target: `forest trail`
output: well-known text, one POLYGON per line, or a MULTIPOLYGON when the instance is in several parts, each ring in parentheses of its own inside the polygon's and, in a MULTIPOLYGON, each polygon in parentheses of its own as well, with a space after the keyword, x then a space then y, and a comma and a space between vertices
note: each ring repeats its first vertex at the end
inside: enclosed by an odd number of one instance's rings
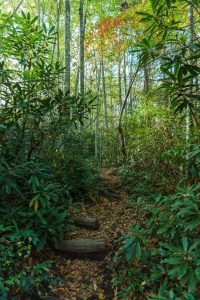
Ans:
POLYGON ((101 196, 99 200, 92 203, 84 204, 78 215, 83 216, 98 217, 100 224, 100 228, 97 230, 91 230, 75 227, 72 233, 67 236, 67 239, 101 238, 105 238, 108 243, 108 251, 104 254, 96 254, 81 256, 73 255, 56 256, 55 259, 58 273, 63 279, 62 286, 58 287, 55 292, 61 300, 111 300, 116 299, 112 287, 112 282, 111 257, 114 251, 115 244, 114 241, 120 234, 120 233, 125 231, 127 227, 131 222, 133 213, 132 209, 127 209, 127 205, 129 201, 129 197, 126 192, 122 189, 120 181, 110 170, 104 169, 103 168, 100 180, 100 185, 102 188, 101 196))

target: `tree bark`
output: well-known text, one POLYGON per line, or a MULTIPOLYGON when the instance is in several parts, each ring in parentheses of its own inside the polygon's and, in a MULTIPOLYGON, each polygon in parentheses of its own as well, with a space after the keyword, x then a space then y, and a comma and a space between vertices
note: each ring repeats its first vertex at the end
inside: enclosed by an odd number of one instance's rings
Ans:
POLYGON ((124 161, 126 161, 127 155, 126 151, 125 138, 122 123, 124 111, 126 107, 129 95, 132 88, 132 86, 137 76, 138 72, 140 69, 140 63, 139 63, 134 74, 133 75, 130 81, 129 87, 127 91, 127 93, 122 106, 121 109, 119 119, 118 130, 121 142, 121 150, 123 155, 124 161))
POLYGON ((91 253, 96 253, 100 252, 101 253, 106 251, 106 240, 104 239, 80 239, 78 240, 64 240, 57 243, 56 248, 57 250, 64 251, 72 253, 84 254, 91 253))
POLYGON ((65 70, 64 75, 64 94, 69 93, 70 91, 70 68, 71 60, 70 47, 71 41, 70 26, 70 0, 65 0, 65 45, 64 62, 64 66, 65 70))
MULTIPOLYGON (((57 33, 56 46, 56 57, 58 62, 60 63, 60 0, 57 0, 56 13, 56 29, 57 33)), ((58 84, 57 89, 61 88, 60 87, 60 75, 58 75, 58 84)))
POLYGON ((107 97, 106 88, 105 75, 104 62, 104 58, 102 53, 101 69, 102 67, 102 88, 103 92, 104 106, 104 113, 105 125, 106 129, 108 129, 108 125, 107 110, 107 97))
POLYGON ((148 93, 149 89, 149 73, 147 65, 145 65, 144 68, 144 92, 147 93, 148 93))
POLYGON ((77 71, 76 79, 74 89, 74 96, 76 97, 78 93, 79 79, 80 68, 78 64, 77 71))
MULTIPOLYGON (((96 59, 96 56, 95 58, 95 62, 96 84, 96 114, 95 131, 95 157, 98 158, 99 150, 99 107, 100 101, 99 95, 100 89, 101 71, 101 64, 98 72, 98 67, 96 59)), ((95 54, 94 55, 95 57, 95 54)))
POLYGON ((41 0, 38 0, 38 25, 40 28, 41 24, 41 0))
POLYGON ((124 93, 125 97, 127 93, 127 71, 126 73, 127 66, 126 57, 126 53, 124 53, 124 58, 123 56, 124 62, 124 93))
POLYGON ((56 47, 57 45, 56 49, 57 47, 57 61, 60 62, 60 0, 57 0, 56 15, 56 24, 57 38, 57 42, 56 47))
POLYGON ((121 60, 119 60, 118 65, 118 96, 119 100, 120 108, 122 108, 122 93, 121 78, 121 60))
MULTIPOLYGON (((187 178, 189 174, 189 151, 190 153, 189 146, 191 134, 192 117, 189 105, 187 105, 186 124, 186 143, 188 147, 186 155, 186 165, 185 174, 187 178)), ((192 44, 194 39, 194 20, 193 7, 190 3, 189 8, 189 24, 190 34, 189 43, 192 44)), ((190 88, 190 94, 194 93, 193 92, 193 86, 192 88, 193 83, 193 79, 191 79, 190 82, 191 87, 190 88)), ((190 50, 190 55, 192 55, 193 51, 191 47, 190 50)), ((191 66, 193 63, 192 59, 190 62, 191 66)))
POLYGON ((80 0, 79 5, 79 21, 80 39, 80 93, 81 97, 84 97, 85 85, 85 62, 84 45, 85 32, 84 11, 84 5, 83 0, 80 0))

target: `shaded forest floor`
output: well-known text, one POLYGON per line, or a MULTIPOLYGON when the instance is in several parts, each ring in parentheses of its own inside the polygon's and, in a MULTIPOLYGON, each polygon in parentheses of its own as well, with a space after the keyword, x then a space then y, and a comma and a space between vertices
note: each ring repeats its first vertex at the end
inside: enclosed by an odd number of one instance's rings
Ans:
POLYGON ((91 230, 75 227, 72 233, 67 236, 67 239, 90 238, 105 238, 108 244, 108 251, 103 254, 81 256, 65 254, 61 255, 52 254, 55 261, 58 275, 63 279, 62 285, 58 287, 55 292, 61 300, 105 300, 103 299, 110 300, 116 299, 112 287, 112 259, 115 248, 115 239, 120 236, 122 232, 126 231, 128 226, 133 220, 133 210, 128 206, 129 200, 129 196, 122 188, 120 180, 110 171, 103 168, 100 180, 100 184, 102 188, 102 195, 99 201, 95 201, 92 203, 84 204, 78 215, 83 216, 98 217, 100 224, 100 228, 97 230, 91 230))

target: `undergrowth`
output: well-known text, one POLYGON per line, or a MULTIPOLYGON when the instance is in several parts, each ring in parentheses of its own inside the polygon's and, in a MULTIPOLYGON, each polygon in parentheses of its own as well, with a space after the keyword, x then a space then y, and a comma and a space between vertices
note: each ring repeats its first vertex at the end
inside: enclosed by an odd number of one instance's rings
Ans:
MULTIPOLYGON (((114 257, 113 267, 114 271, 113 284, 118 290, 118 295, 123 299, 148 299, 167 300, 171 299, 176 300, 196 300, 200 298, 199 286, 200 282, 200 241, 199 237, 200 223, 200 184, 196 183, 191 185, 186 188, 180 186, 172 193, 165 196, 161 194, 156 194, 152 186, 146 185, 146 181, 137 185, 137 181, 133 181, 132 185, 128 184, 128 190, 133 193, 132 204, 134 211, 133 221, 130 225, 126 233, 121 236, 117 241, 119 248, 114 257), (130 188, 134 185, 134 189, 130 188)), ((124 173, 125 178, 128 173, 124 173)), ((136 178, 135 173, 132 177, 136 178)))

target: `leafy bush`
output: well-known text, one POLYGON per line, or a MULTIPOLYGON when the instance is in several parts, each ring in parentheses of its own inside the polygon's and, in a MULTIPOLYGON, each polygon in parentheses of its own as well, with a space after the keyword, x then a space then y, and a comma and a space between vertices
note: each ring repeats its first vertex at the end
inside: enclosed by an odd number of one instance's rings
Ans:
POLYGON ((41 291, 41 286, 47 287, 52 281, 53 279, 48 273, 51 266, 51 261, 47 261, 40 264, 37 259, 32 255, 32 238, 29 234, 28 229, 21 238, 17 235, 12 233, 13 230, 11 226, 9 227, 5 227, 1 224, 0 231, 1 236, 0 241, 0 267, 1 265, 0 274, 0 299, 12 299, 10 300, 18 299, 20 294, 26 295, 27 300, 33 293, 37 293, 44 292, 45 288, 41 291), (27 236, 25 239, 25 235, 27 236))
POLYGON ((87 116, 91 109, 94 98, 89 92, 84 98, 71 96, 63 93, 60 88, 63 69, 58 62, 52 60, 52 47, 55 43, 56 33, 53 27, 46 27, 44 23, 41 29, 37 24, 37 17, 31 18, 30 14, 23 13, 19 15, 13 13, 12 18, 4 14, 0 15, 0 37, 2 42, 0 50, 0 77, 1 81, 0 90, 0 112, 1 116, 0 135, 1 140, 0 151, 0 214, 2 227, 1 236, 2 241, 1 262, 2 278, 1 276, 2 295, 12 296, 16 299, 15 295, 18 291, 29 295, 36 288, 48 279, 47 274, 48 263, 36 264, 32 263, 32 253, 31 249, 42 250, 48 241, 55 244, 59 239, 63 239, 64 233, 71 229, 70 212, 75 209, 80 196, 94 184, 97 174, 92 167, 92 163, 89 157, 89 151, 83 149, 83 142, 82 133, 77 129, 87 116))
POLYGON ((140 299, 138 295, 146 295, 148 299, 199 299, 200 295, 198 289, 198 285, 200 281, 200 257, 199 250, 200 240, 197 234, 200 227, 200 216, 199 212, 200 208, 200 185, 194 185, 186 189, 179 188, 176 194, 165 196, 158 196, 155 201, 140 198, 135 206, 142 215, 138 217, 141 221, 141 225, 130 226, 130 232, 122 236, 119 241, 121 245, 115 256, 114 261, 115 275, 112 283, 119 288, 121 297, 128 300, 130 296, 134 299, 140 299), (152 295, 148 292, 152 292, 152 295))

